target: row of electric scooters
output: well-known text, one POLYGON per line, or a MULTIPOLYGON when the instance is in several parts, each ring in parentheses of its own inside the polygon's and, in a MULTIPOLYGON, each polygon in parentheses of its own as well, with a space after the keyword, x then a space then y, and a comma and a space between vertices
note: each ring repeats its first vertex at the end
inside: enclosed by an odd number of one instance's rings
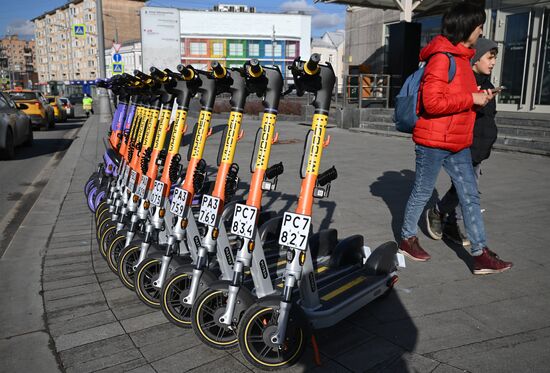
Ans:
POLYGON ((338 177, 335 167, 320 173, 321 154, 330 141, 326 131, 335 76, 330 63, 321 64, 319 54, 313 54, 307 62, 297 58, 289 68, 295 83, 284 93, 282 73, 276 66, 263 66, 255 59, 238 68, 227 68, 213 61, 210 72, 179 65, 176 72, 151 68, 149 75, 138 71, 98 82, 98 86, 110 89, 118 101, 110 128, 103 161, 84 187, 88 204, 95 215, 97 238, 101 254, 126 287, 131 290, 148 306, 161 309, 169 321, 179 327, 193 329, 200 340, 212 348, 227 349, 238 345, 247 361, 262 369, 269 370, 289 366, 299 360, 307 344, 311 341, 317 361, 319 356, 313 330, 332 326, 390 290, 397 280, 398 257, 396 242, 387 242, 371 252, 360 234, 339 240, 336 229, 312 231, 312 208, 315 199, 328 197, 332 181, 338 177), (272 144, 278 139, 275 129, 280 98, 292 90, 299 96, 307 92, 314 94, 312 126, 306 135, 300 173, 301 187, 296 210, 282 214, 262 210, 263 191, 273 191, 284 168, 282 162, 269 165, 272 144), (239 166, 233 162, 237 144, 242 135, 241 125, 246 98, 253 93, 262 98, 265 110, 256 135, 250 163, 251 179, 246 201, 231 201, 239 184, 239 166), (231 112, 223 132, 217 160, 216 180, 209 181, 203 152, 211 131, 212 111, 216 97, 222 94, 230 95, 231 112), (180 149, 187 127, 186 120, 191 100, 198 96, 201 108, 190 138, 184 171, 180 149))

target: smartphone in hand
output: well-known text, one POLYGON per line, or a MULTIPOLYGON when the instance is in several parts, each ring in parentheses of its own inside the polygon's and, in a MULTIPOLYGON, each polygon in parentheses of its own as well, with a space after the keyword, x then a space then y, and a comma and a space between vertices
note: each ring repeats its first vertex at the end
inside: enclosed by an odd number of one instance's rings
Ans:
POLYGON ((501 92, 506 89, 504 86, 498 86, 500 87, 496 87, 492 89, 491 88, 491 92, 494 94, 497 94, 501 92))

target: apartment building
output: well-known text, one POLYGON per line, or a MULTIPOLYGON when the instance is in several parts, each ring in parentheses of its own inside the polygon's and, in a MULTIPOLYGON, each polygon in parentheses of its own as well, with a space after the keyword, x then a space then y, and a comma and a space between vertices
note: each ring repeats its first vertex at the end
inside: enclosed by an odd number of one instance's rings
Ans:
POLYGON ((33 59, 35 46, 34 40, 27 40, 21 39, 16 35, 10 35, 0 39, 0 74, 2 78, 2 83, 6 83, 6 86, 16 87, 17 86, 28 87, 33 81, 36 82, 33 59))
MULTIPOLYGON (((41 84, 52 82, 59 84, 80 84, 99 78, 99 58, 105 58, 98 52, 96 8, 96 0, 70 0, 65 4, 33 19, 35 26, 36 50, 36 70, 38 74, 38 79, 41 84)), ((104 26, 105 48, 110 49, 114 41, 121 43, 140 38, 140 9, 144 4, 144 0, 103 0, 103 20, 104 26)))

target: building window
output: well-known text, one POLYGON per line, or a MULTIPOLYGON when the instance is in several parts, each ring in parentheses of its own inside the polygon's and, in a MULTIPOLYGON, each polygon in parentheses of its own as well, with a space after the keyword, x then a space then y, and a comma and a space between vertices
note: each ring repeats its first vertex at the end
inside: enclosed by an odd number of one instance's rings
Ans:
POLYGON ((229 55, 232 56, 242 56, 243 54, 243 44, 241 43, 230 43, 229 46, 229 55))
POLYGON ((258 43, 250 43, 248 46, 249 56, 259 56, 260 48, 258 43))
POLYGON ((207 43, 203 42, 194 42, 190 43, 190 54, 193 55, 206 55, 207 53, 207 43))
POLYGON ((286 57, 296 57, 296 44, 287 44, 286 47, 286 57))
POLYGON ((272 48, 272 44, 265 44, 265 56, 268 57, 276 57, 281 56, 282 52, 282 48, 281 44, 276 43, 274 44, 273 45, 273 50, 272 48))
MULTIPOLYGON (((224 54, 224 47, 223 42, 216 42, 212 43, 212 55, 217 56, 223 56, 224 54)), ((206 53, 201 53, 204 54, 206 53)))

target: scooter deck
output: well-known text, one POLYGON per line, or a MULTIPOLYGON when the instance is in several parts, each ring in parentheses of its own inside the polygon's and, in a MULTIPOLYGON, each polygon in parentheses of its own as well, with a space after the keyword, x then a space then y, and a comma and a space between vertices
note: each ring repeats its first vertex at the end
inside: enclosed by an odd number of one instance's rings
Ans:
POLYGON ((304 299, 300 300, 301 305, 312 324, 314 328, 319 328, 330 327, 365 306, 372 301, 382 295, 391 288, 391 282, 392 274, 374 275, 365 267, 355 267, 355 270, 348 273, 332 281, 317 282, 320 303, 317 307, 309 309, 306 307, 304 299))

